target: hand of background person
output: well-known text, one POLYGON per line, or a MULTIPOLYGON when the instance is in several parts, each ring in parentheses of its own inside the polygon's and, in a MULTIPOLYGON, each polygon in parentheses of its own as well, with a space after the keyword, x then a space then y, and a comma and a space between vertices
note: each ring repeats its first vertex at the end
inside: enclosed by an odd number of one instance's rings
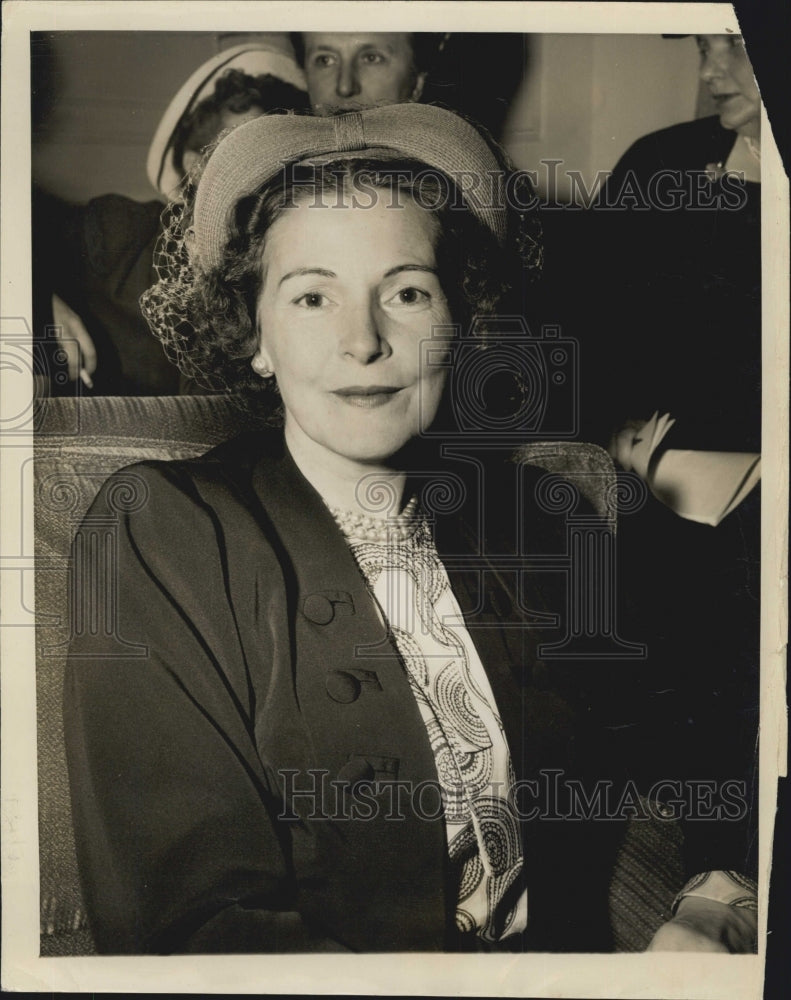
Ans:
POLYGON ((639 419, 628 419, 620 429, 614 432, 607 447, 607 450, 615 462, 626 472, 633 471, 633 463, 631 457, 636 438, 639 438, 639 433, 648 421, 639 419))
POLYGON ((734 953, 752 953, 755 948, 757 933, 757 911, 740 908, 698 896, 686 896, 679 902, 675 917, 660 926, 647 947, 646 951, 688 951, 734 953))
POLYGON ((52 294, 52 308, 54 325, 59 343, 66 355, 69 381, 75 381, 81 377, 89 389, 93 387, 91 377, 97 368, 97 356, 93 341, 80 317, 58 295, 52 294), (87 378, 81 376, 83 370, 87 378))

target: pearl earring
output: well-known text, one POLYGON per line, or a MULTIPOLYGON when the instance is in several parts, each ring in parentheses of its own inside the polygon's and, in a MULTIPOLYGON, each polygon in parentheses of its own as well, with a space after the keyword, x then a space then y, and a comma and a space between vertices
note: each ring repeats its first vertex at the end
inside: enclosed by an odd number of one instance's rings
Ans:
POLYGON ((269 369, 264 361, 255 357, 252 362, 252 366, 255 372, 263 379, 271 377, 274 373, 269 369))

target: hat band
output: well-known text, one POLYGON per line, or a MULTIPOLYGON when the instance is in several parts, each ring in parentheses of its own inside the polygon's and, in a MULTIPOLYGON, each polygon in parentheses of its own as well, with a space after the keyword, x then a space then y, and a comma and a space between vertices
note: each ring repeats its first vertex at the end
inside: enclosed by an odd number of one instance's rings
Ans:
POLYGON ((366 149, 363 118, 361 113, 355 112, 334 118, 336 148, 338 152, 345 152, 366 149))

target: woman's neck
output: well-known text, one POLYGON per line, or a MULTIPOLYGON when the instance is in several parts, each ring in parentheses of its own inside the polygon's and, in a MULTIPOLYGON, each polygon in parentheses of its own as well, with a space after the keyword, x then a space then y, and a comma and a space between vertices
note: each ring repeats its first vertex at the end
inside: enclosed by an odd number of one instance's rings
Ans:
POLYGON ((379 463, 363 463, 338 454, 312 440, 299 429, 295 430, 286 423, 285 439, 290 454, 301 473, 330 506, 384 518, 401 512, 406 477, 405 473, 379 463))
POLYGON ((740 175, 744 181, 760 183, 761 177, 760 139, 745 132, 739 132, 737 139, 725 163, 725 169, 730 172, 734 172, 740 175))
POLYGON ((739 127, 736 130, 740 135, 748 137, 756 143, 760 149, 760 118, 754 118, 739 127))

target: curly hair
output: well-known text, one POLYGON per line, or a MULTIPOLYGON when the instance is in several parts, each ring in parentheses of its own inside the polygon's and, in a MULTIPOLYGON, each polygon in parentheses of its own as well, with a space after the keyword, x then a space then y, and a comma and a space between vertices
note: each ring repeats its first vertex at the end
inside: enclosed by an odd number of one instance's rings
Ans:
MULTIPOLYGON (((263 380, 249 364, 258 347, 257 306, 263 283, 262 259, 267 232, 276 220, 301 198, 357 190, 370 195, 372 188, 385 190, 396 206, 408 198, 436 218, 438 235, 435 249, 439 280, 448 301, 450 314, 462 337, 474 326, 480 347, 497 340, 497 317, 526 314, 532 281, 541 265, 540 230, 534 211, 510 211, 510 230, 504 246, 466 208, 459 192, 450 179, 417 161, 344 158, 341 154, 334 161, 320 165, 298 165, 282 172, 277 182, 237 202, 223 257, 218 267, 205 271, 182 262, 189 270, 189 280, 181 276, 170 297, 178 300, 178 309, 168 308, 166 280, 144 295, 143 307, 152 329, 165 327, 164 315, 172 325, 163 341, 181 370, 212 390, 230 392, 247 408, 259 413, 279 400, 272 379, 263 380), (182 318, 177 330, 172 329, 174 316, 182 318)), ((178 223, 184 233, 191 223, 191 203, 188 199, 178 223)))
POLYGON ((228 69, 216 81, 213 93, 202 100, 182 116, 174 132, 172 143, 174 166, 180 173, 184 172, 183 160, 187 150, 199 153, 213 142, 223 128, 223 112, 240 114, 256 108, 263 113, 276 109, 306 111, 310 108, 306 93, 270 73, 252 76, 237 69, 228 69))

